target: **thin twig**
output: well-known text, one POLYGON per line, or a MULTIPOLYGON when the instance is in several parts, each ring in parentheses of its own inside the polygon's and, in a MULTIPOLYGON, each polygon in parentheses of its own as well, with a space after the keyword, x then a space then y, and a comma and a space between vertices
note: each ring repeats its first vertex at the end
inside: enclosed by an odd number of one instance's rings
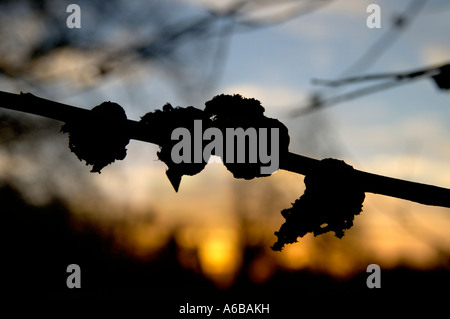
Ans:
POLYGON ((421 77, 431 77, 440 74, 442 68, 446 67, 450 64, 445 64, 445 65, 417 70, 404 73, 388 73, 372 74, 360 76, 357 76, 336 80, 312 79, 312 83, 315 84, 328 86, 335 87, 351 83, 367 81, 386 79, 399 80, 420 78, 421 77))
MULTIPOLYGON (((450 66, 448 63, 438 66, 402 73, 384 73, 367 75, 351 77, 337 80, 333 80, 313 79, 313 83, 332 87, 336 87, 351 83, 387 79, 391 79, 374 85, 361 88, 350 92, 324 99, 315 100, 314 102, 303 108, 291 111, 290 116, 295 117, 307 114, 320 108, 327 107, 345 101, 352 100, 367 95, 392 88, 393 88, 399 85, 408 83, 412 81, 424 78, 434 78, 442 74, 446 74, 447 70, 450 66)), ((442 85, 438 84, 439 87, 447 89, 447 84, 442 85)))
POLYGON ((295 117, 302 116, 316 110, 320 108, 320 109, 334 105, 344 101, 349 101, 366 95, 393 88, 399 85, 408 83, 408 82, 413 80, 409 78, 405 78, 398 81, 388 81, 353 91, 326 99, 321 100, 320 98, 308 106, 300 109, 296 109, 290 112, 290 117, 295 117))
MULTIPOLYGON (((357 181, 364 191, 412 201, 427 205, 447 207, 450 208, 450 189, 403 180, 374 174, 357 170, 353 170, 353 176, 348 176, 357 181)), ((0 91, 0 107, 13 110, 34 114, 64 122, 83 122, 91 115, 89 110, 56 102, 37 97, 29 93, 25 94, 15 94, 0 91)), ((320 164, 319 160, 288 152, 280 157, 280 169, 304 175, 306 175, 317 169, 320 164)), ((157 144, 157 138, 160 128, 156 127, 152 127, 133 120, 127 120, 126 130, 131 139, 157 144)))

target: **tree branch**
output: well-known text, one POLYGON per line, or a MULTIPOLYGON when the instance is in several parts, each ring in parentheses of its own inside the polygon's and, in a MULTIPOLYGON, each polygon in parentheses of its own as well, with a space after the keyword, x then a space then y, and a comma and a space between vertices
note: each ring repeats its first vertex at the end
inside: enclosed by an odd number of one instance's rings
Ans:
MULTIPOLYGON (((398 179, 375 174, 358 170, 353 171, 354 176, 350 177, 355 179, 365 192, 383 195, 411 201, 427 205, 447 207, 450 208, 450 189, 398 179)), ((306 175, 314 171, 318 166, 321 161, 289 152, 285 158, 281 158, 280 168, 295 173, 306 175)))
MULTIPOLYGON (((353 169, 351 178, 359 184, 364 192, 368 192, 407 200, 427 205, 447 207, 450 208, 450 189, 403 180, 374 174, 353 169)), ((29 113, 64 122, 85 122, 90 115, 90 110, 72 106, 37 97, 29 93, 14 94, 0 91, 0 107, 7 109, 29 113)), ((286 154, 281 154, 280 161, 280 169, 304 175, 310 174, 318 169, 321 162, 322 161, 289 152, 286 154)), ((157 124, 151 127, 148 125, 132 120, 127 120, 125 128, 130 139, 133 139, 151 143, 158 144, 158 133, 162 130, 157 124)))

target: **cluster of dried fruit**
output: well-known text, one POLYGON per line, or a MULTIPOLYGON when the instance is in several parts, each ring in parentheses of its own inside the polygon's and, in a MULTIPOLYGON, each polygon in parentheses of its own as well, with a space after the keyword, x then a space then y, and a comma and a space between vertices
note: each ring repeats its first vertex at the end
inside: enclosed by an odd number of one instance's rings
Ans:
MULTIPOLYGON (((172 133, 176 128, 183 127, 193 134, 195 130, 194 124, 195 120, 201 120, 203 131, 213 126, 224 132, 228 128, 275 128, 279 130, 279 151, 281 159, 289 150, 289 136, 287 127, 278 120, 266 117, 264 113, 264 108, 258 100, 244 98, 240 95, 220 95, 205 103, 205 111, 190 106, 185 108, 179 107, 174 108, 170 104, 166 104, 163 109, 148 113, 141 118, 140 124, 147 128, 158 127, 157 135, 151 138, 161 147, 157 157, 168 166, 167 175, 174 188, 177 191, 183 175, 195 175, 204 169, 208 159, 203 159, 198 162, 187 162, 175 163, 171 152, 177 141, 172 139, 172 133)), ((286 221, 275 234, 279 240, 272 246, 272 250, 281 250, 285 244, 296 242, 298 237, 302 237, 309 232, 317 235, 333 230, 337 237, 342 237, 345 230, 352 226, 354 216, 360 213, 365 194, 352 178, 353 168, 342 161, 327 159, 320 162, 319 167, 305 177, 306 191, 289 209, 281 211, 286 221)), ((89 118, 81 123, 69 122, 62 127, 62 131, 69 133, 69 147, 80 160, 85 160, 87 165, 93 165, 92 172, 100 172, 102 168, 116 160, 123 160, 126 155, 126 146, 130 139, 125 125, 127 118, 124 110, 117 103, 105 102, 91 109, 89 118)), ((261 162, 249 163, 226 162, 226 150, 220 155, 224 164, 235 178, 252 179, 256 177, 268 176, 271 174, 261 174, 261 162)), ((154 134, 154 130, 149 129, 147 134, 154 134)))

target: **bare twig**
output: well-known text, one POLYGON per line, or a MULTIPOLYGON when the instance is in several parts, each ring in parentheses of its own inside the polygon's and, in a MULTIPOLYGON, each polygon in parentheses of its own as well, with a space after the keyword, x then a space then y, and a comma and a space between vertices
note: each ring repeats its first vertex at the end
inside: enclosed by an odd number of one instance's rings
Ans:
POLYGON ((296 117, 305 115, 314 111, 320 108, 320 109, 340 103, 344 101, 349 101, 366 95, 393 88, 399 85, 408 83, 412 79, 403 79, 398 81, 389 81, 378 84, 360 89, 347 93, 342 94, 325 99, 321 99, 320 97, 314 98, 312 103, 307 106, 303 108, 296 109, 290 112, 290 117, 296 117))
POLYGON ((447 68, 450 64, 442 65, 408 72, 400 73, 388 73, 372 74, 360 76, 356 76, 337 80, 312 79, 313 84, 325 85, 335 87, 351 83, 367 81, 386 79, 390 79, 398 81, 408 79, 414 79, 424 77, 430 77, 435 76, 441 73, 441 69, 447 68))
POLYGON ((321 99, 320 96, 307 106, 303 108, 293 110, 290 114, 293 117, 304 115, 316 110, 316 109, 355 99, 366 95, 393 88, 399 85, 408 83, 412 81, 424 78, 431 78, 435 83, 439 89, 448 90, 450 86, 448 78, 448 74, 450 73, 450 64, 447 63, 442 65, 424 68, 423 69, 400 73, 385 73, 357 76, 334 80, 313 79, 313 83, 316 84, 332 87, 338 87, 348 84, 387 79, 387 80, 377 84, 359 89, 346 93, 328 98, 321 99))
MULTIPOLYGON (((404 12, 399 15, 393 20, 391 25, 380 39, 370 46, 366 50, 362 56, 348 67, 345 71, 341 72, 341 76, 347 76, 352 75, 357 72, 359 73, 371 67, 389 48, 407 28, 418 15, 426 4, 428 0, 411 0, 404 12)), ((311 102, 299 107, 292 111, 291 116, 301 116, 318 110, 325 106, 333 105, 372 93, 391 88, 397 85, 409 82, 412 78, 401 78, 396 81, 388 82, 377 85, 346 94, 343 94, 329 98, 324 98, 316 99, 313 97, 322 96, 322 92, 317 92, 312 94, 311 102)), ((337 86, 341 84, 339 79, 338 81, 326 81, 328 82, 318 81, 323 84, 330 86, 337 86)), ((360 81, 361 77, 352 77, 349 82, 360 81)), ((382 77, 385 75, 379 75, 382 77)))
MULTIPOLYGON (((450 189, 403 180, 374 174, 357 170, 352 171, 353 176, 348 176, 357 182, 365 192, 375 193, 416 202, 421 204, 446 207, 450 208, 450 189)), ((90 115, 90 110, 72 106, 52 101, 37 97, 29 93, 25 94, 15 94, 0 91, 0 107, 42 116, 67 123, 68 122, 84 122, 90 115)), ((292 172, 304 175, 310 174, 318 169, 321 161, 319 160, 288 152, 287 154, 281 154, 280 161, 280 168, 292 172)), ((159 127, 152 127, 133 120, 127 120, 125 128, 130 139, 133 139, 157 144, 158 132, 162 129, 159 127)))

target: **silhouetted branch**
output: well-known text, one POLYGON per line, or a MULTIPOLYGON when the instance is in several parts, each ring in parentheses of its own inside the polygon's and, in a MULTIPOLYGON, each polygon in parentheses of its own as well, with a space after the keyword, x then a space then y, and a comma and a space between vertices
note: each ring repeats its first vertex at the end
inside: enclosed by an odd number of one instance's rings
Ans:
POLYGON ((398 73, 386 73, 358 76, 335 80, 312 79, 314 84, 324 85, 332 87, 337 87, 352 83, 357 83, 377 80, 388 79, 387 81, 374 85, 339 95, 323 99, 319 96, 315 97, 310 104, 305 107, 291 111, 291 116, 295 117, 307 114, 320 108, 337 104, 342 102, 352 100, 367 95, 395 87, 399 85, 408 83, 412 81, 424 78, 431 78, 439 89, 444 90, 450 90, 450 64, 445 64, 436 67, 432 67, 408 72, 398 73))
MULTIPOLYGON (((353 178, 358 181, 364 191, 412 201, 423 204, 435 206, 450 207, 450 189, 393 178, 379 175, 358 170, 354 170, 353 175, 348 178, 353 178)), ((292 153, 288 153, 284 160, 280 165, 280 168, 286 170, 304 175, 306 175, 316 170, 321 161, 292 153)))
POLYGON ((427 68, 413 71, 400 73, 389 73, 373 74, 361 76, 357 76, 336 80, 312 79, 313 84, 325 85, 335 87, 345 85, 351 83, 367 81, 385 79, 389 79, 397 81, 405 80, 410 79, 415 79, 425 77, 434 77, 438 75, 446 73, 450 65, 450 64, 445 64, 440 66, 427 68))
POLYGON ((313 96, 312 101, 307 106, 302 108, 296 109, 290 112, 290 117, 296 117, 305 115, 322 108, 334 105, 345 101, 349 101, 363 96, 381 91, 395 87, 395 86, 407 83, 411 79, 404 79, 400 81, 390 81, 364 88, 347 93, 323 99, 319 96, 313 96))
MULTIPOLYGON (((357 170, 354 170, 350 178, 355 180, 361 186, 364 191, 408 200, 423 204, 446 207, 450 207, 450 189, 412 182, 369 173, 357 170)), ((29 93, 14 94, 0 91, 0 107, 42 116, 67 123, 77 122, 84 123, 91 115, 89 110, 80 108, 56 102, 37 97, 29 93)), ((295 173, 306 175, 316 171, 320 166, 321 161, 311 158, 289 152, 280 155, 280 168, 295 173)), ((135 121, 127 119, 123 128, 130 139, 138 140, 151 143, 159 144, 158 134, 163 128, 164 124, 152 123, 152 126, 135 121)))
MULTIPOLYGON (((186 108, 173 108, 170 104, 166 104, 163 109, 148 113, 142 117, 140 122, 128 120, 122 107, 116 103, 104 102, 90 110, 75 107, 40 98, 28 93, 19 95, 0 91, 0 107, 38 115, 65 122, 61 130, 69 134, 69 148, 80 159, 93 166, 91 172, 100 172, 102 168, 116 160, 123 160, 126 156, 126 145, 133 139, 157 144, 161 147, 157 157, 168 166, 166 174, 173 187, 177 192, 183 175, 196 175, 206 166, 208 159, 203 158, 200 162, 175 163, 171 153, 175 142, 171 139, 174 129, 182 127, 195 134, 195 120, 200 120, 206 126, 225 131, 229 128, 276 128, 278 132, 279 167, 273 167, 305 175, 305 192, 291 207, 280 212, 286 221, 275 234, 278 239, 271 248, 280 252, 285 245, 296 242, 298 237, 302 237, 309 232, 319 235, 332 230, 339 239, 343 236, 346 230, 352 227, 354 217, 361 212, 366 192, 384 195, 408 200, 424 204, 450 208, 450 189, 392 178, 356 170, 342 161, 334 159, 317 160, 289 152, 289 135, 287 129, 279 120, 264 117, 264 108, 257 99, 246 99, 239 95, 220 95, 205 103, 205 109, 201 110, 191 106, 186 108)), ((236 163, 227 161, 224 150, 220 155, 227 169, 237 178, 249 179, 272 175, 261 171, 261 163, 236 163)))

